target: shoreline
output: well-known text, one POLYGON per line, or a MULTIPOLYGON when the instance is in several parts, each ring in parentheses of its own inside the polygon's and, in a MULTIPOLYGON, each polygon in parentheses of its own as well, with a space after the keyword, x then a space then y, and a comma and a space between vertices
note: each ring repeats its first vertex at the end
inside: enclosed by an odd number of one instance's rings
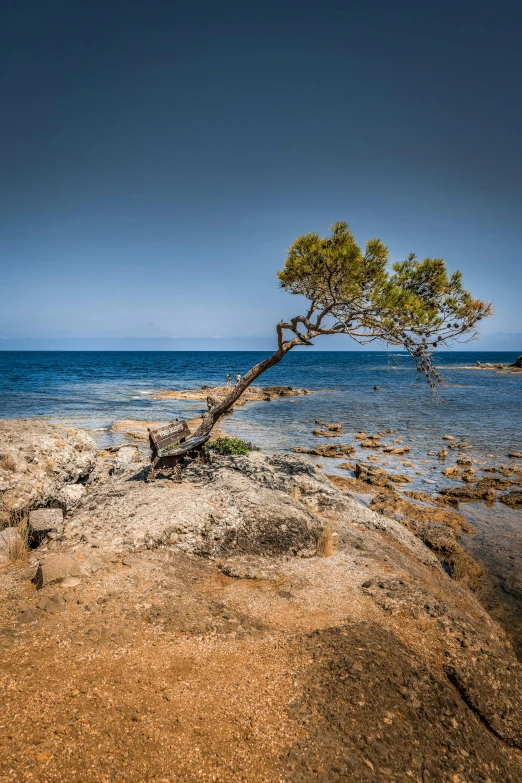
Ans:
MULTIPOLYGON (((305 454, 326 473, 342 476, 355 492, 365 489, 371 504, 377 495, 384 493, 379 506, 380 512, 399 519, 402 515, 409 525, 408 510, 416 517, 424 506, 425 521, 440 514, 441 496, 434 495, 434 490, 444 488, 465 495, 459 498, 445 497, 443 504, 451 508, 452 502, 462 519, 462 529, 455 528, 455 536, 449 531, 434 542, 431 532, 428 537, 437 551, 446 550, 447 556, 457 558, 469 571, 484 604, 502 624, 514 634, 513 641, 522 656, 522 581, 518 574, 522 569, 522 560, 516 532, 518 510, 497 504, 487 509, 488 498, 508 496, 520 491, 521 464, 514 455, 488 454, 489 460, 480 459, 475 450, 461 439, 444 440, 441 432, 438 441, 434 433, 433 447, 413 457, 409 448, 415 448, 415 439, 407 432, 381 432, 378 438, 370 432, 366 441, 337 430, 325 432, 326 423, 317 421, 314 447, 293 449, 305 454), (396 492, 386 497, 387 490, 379 488, 378 471, 386 472, 405 477, 404 483, 391 482, 396 492), (373 472, 370 481, 355 480, 356 462, 373 472), (336 448, 334 440, 341 442, 344 462, 330 451, 336 448), (479 582, 476 576, 479 570, 472 565, 471 558, 482 565, 483 575, 479 582), (449 469, 456 472, 441 482, 441 475, 449 469), (474 488, 482 482, 489 485, 481 489, 482 499, 474 488), (436 457, 441 447, 447 451, 443 460, 436 457), (357 452, 355 461, 349 450, 355 445, 357 452), (419 497, 407 497, 412 488, 419 497), (507 519, 509 536, 503 533, 507 519)), ((100 441, 114 449, 126 443, 136 444, 145 458, 148 454, 147 426, 158 426, 170 420, 166 418, 159 420, 116 420, 104 433, 90 432, 100 441)), ((214 438, 228 433, 256 441, 255 432, 243 433, 239 421, 232 411, 220 423, 220 430, 214 430, 214 438)), ((213 387, 168 392, 188 403, 205 400, 205 396, 216 391, 213 387)), ((242 410, 266 397, 264 389, 253 389, 253 397, 234 407, 242 410)), ((263 387, 292 392, 290 402, 303 392, 286 387, 263 387)), ((201 416, 187 420, 193 432, 201 422, 201 416)), ((288 396, 277 394, 272 399, 288 396)), ((224 393, 228 387, 218 387, 224 393)))

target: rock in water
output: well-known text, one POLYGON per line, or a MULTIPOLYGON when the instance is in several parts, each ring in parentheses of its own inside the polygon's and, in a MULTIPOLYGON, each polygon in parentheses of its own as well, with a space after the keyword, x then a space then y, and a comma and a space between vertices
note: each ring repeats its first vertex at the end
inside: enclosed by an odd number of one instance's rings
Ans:
POLYGON ((517 508, 522 506, 522 491, 516 490, 500 497, 501 501, 506 505, 517 508))

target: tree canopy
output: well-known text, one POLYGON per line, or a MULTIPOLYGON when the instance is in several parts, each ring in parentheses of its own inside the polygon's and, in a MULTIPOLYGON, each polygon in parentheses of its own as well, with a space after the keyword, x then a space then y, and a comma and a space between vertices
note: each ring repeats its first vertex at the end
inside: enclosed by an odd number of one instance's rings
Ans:
POLYGON ((478 322, 492 313, 492 305, 475 298, 463 287, 461 272, 448 273, 444 261, 439 258, 425 258, 420 262, 413 253, 405 260, 389 265, 388 248, 378 239, 369 240, 363 252, 345 221, 332 224, 329 236, 323 238, 314 232, 301 236, 290 246, 284 267, 278 274, 281 286, 290 293, 304 296, 309 302, 306 314, 279 325, 279 345, 285 346, 284 331, 291 330, 298 341, 308 345, 315 336, 326 334, 347 334, 362 345, 377 341, 385 345, 406 348, 431 385, 440 379, 430 360, 431 351, 459 339, 474 339, 478 322))
POLYGON ((444 262, 441 258, 425 258, 420 262, 413 253, 405 260, 390 264, 388 248, 378 239, 369 240, 362 251, 345 221, 332 224, 329 236, 321 237, 315 232, 301 236, 289 247, 284 267, 278 274, 280 284, 287 292, 306 298, 305 313, 277 324, 278 347, 275 352, 249 370, 225 398, 209 410, 196 434, 206 434, 257 377, 280 361, 288 351, 299 345, 311 345, 313 339, 321 335, 346 334, 362 345, 378 341, 383 345, 404 348, 413 358, 419 371, 424 374, 429 384, 434 387, 442 380, 431 360, 433 350, 448 345, 452 342, 470 340, 477 336, 476 327, 480 320, 492 314, 492 305, 475 298, 463 286, 461 273, 457 270, 449 275, 444 262))

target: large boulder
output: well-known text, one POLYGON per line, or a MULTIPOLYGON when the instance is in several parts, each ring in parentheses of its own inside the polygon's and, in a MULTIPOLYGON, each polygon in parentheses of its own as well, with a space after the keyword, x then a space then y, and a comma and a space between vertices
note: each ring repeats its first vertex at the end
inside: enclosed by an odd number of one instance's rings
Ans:
MULTIPOLYGON (((53 504, 62 488, 86 479, 95 468, 97 460, 97 449, 93 440, 83 431, 35 420, 0 420, 0 508, 4 518, 0 518, 0 524, 8 522, 9 513, 53 504)), ((68 502, 59 505, 68 507, 68 502)))
POLYGON ((522 369, 522 355, 516 359, 516 360, 513 366, 517 368, 522 369))

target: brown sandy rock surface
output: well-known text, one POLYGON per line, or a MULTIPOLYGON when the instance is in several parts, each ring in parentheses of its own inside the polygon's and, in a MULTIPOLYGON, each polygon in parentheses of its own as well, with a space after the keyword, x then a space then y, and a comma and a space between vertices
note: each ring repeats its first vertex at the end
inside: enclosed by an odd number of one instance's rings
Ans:
POLYGON ((78 508, 66 516, 64 535, 31 550, 27 567, 6 566, 0 572, 0 674, 2 690, 0 780, 71 782, 245 781, 249 783, 408 780, 433 783, 522 781, 522 672, 504 633, 469 592, 446 574, 433 553, 402 522, 363 507, 301 457, 253 454, 248 457, 220 457, 208 466, 188 464, 181 485, 162 480, 145 484, 145 464, 130 464, 124 472, 88 489, 78 508), (29 580, 53 558, 72 558, 77 568, 44 586, 29 580), (328 531, 331 557, 317 557, 317 543, 328 531))

